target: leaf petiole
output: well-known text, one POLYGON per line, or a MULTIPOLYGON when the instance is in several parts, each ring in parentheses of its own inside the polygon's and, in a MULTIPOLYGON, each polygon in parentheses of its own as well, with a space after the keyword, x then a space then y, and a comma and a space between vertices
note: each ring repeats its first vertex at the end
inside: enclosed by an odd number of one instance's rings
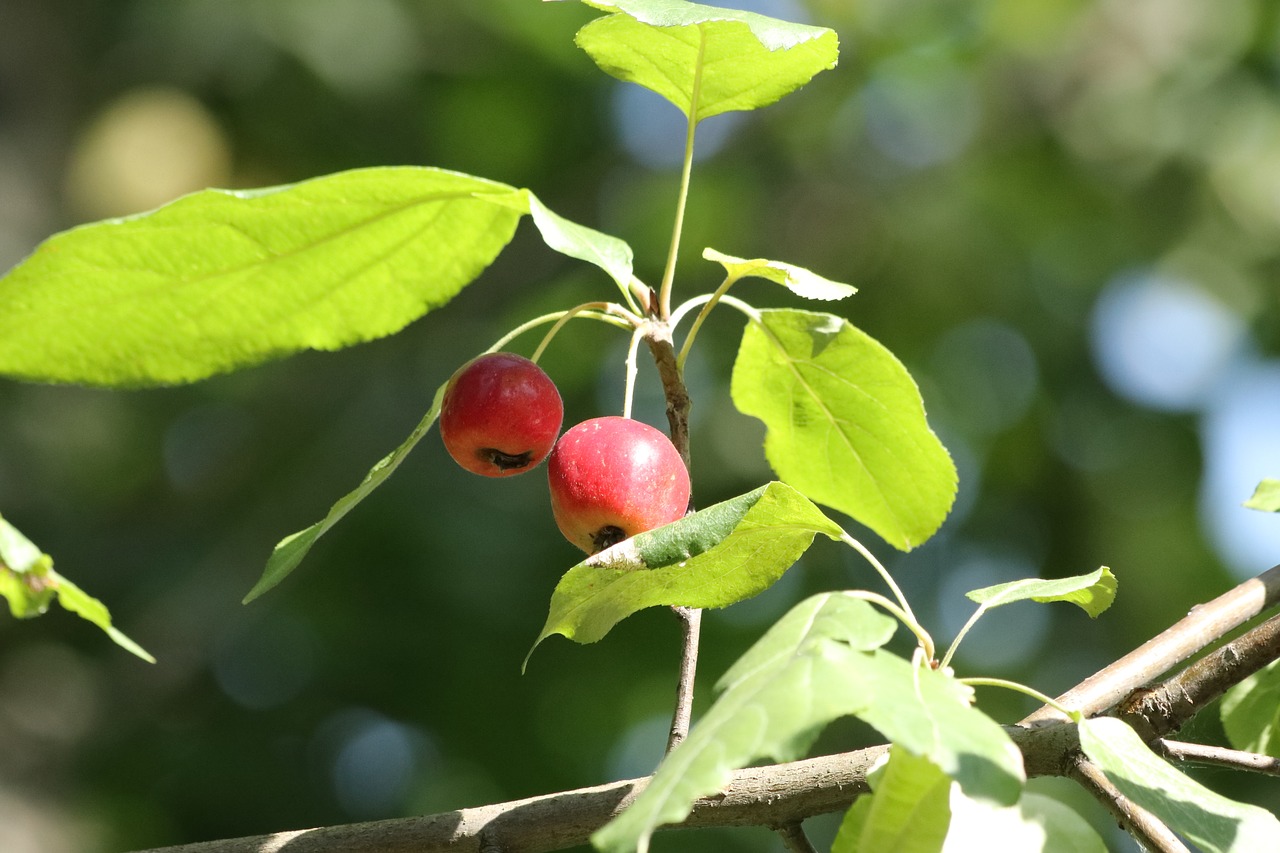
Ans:
POLYGON ((1059 703, 1054 699, 1026 685, 1005 679, 983 677, 957 678, 960 683, 975 687, 980 686, 997 687, 1012 690, 1026 695, 1054 709, 1078 723, 1083 719, 1083 714, 1079 711, 1071 709, 1059 703))
POLYGON ((494 345, 489 352, 499 348, 524 331, 547 322, 554 321, 554 325, 544 336, 532 355, 531 360, 537 362, 553 338, 569 320, 580 315, 627 327, 635 327, 642 322, 639 317, 617 304, 597 301, 582 304, 566 311, 542 316, 519 326, 494 345))
MULTIPOLYGON (((694 320, 677 357, 677 367, 682 370, 693 342, 701 325, 712 310, 725 295, 730 287, 739 280, 739 276, 729 274, 714 292, 709 296, 685 304, 676 312, 679 317, 694 305, 701 303, 702 309, 694 320)), ((673 316, 673 326, 677 321, 676 316, 673 316)))
POLYGON ((687 128, 677 205, 668 255, 659 291, 659 316, 663 319, 670 317, 671 293, 690 184, 698 109, 701 93, 706 39, 700 39, 690 98, 690 104, 687 114, 687 128))
POLYGON ((958 633, 949 646, 940 664, 943 668, 947 667, 950 663, 961 642, 978 620, 988 609, 986 603, 981 603, 977 608, 958 633))
POLYGON ((917 638, 919 645, 918 651, 923 654, 926 661, 932 661, 935 653, 935 646, 931 636, 914 618, 911 614, 883 595, 865 590, 845 590, 840 594, 877 605, 888 612, 900 621, 917 638))

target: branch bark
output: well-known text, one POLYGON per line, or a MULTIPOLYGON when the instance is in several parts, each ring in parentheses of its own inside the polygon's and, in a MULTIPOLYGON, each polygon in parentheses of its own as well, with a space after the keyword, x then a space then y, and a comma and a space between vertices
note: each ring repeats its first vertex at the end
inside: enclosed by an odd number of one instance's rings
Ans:
POLYGON ((1147 743, 1176 731, 1196 714, 1233 686, 1280 657, 1280 616, 1274 616, 1232 641, 1199 659, 1156 687, 1136 689, 1116 707, 1116 716, 1123 718, 1147 743))
MULTIPOLYGON (((665 319, 649 321, 645 338, 653 356, 664 392, 671 439, 687 469, 691 472, 691 456, 689 432, 689 415, 692 403, 679 368, 670 328, 665 319)), ((700 641, 701 610, 677 606, 673 609, 681 621, 683 641, 676 695, 676 701, 666 748, 668 752, 676 748, 687 736, 691 724, 694 687, 700 641)))

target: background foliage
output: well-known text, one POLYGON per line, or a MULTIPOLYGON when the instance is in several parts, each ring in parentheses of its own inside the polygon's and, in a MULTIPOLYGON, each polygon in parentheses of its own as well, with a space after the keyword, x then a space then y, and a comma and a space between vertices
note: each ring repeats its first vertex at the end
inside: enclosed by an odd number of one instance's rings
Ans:
MULTIPOLYGON (((1262 0, 863 2, 778 0, 737 6, 832 27, 841 35, 842 63, 784 102, 748 116, 716 116, 703 124, 678 286, 712 288, 721 272, 698 256, 707 245, 744 257, 779 257, 860 288, 836 307, 906 362, 960 471, 960 498, 941 535, 905 557, 856 530, 892 567, 921 617, 943 641, 970 615, 963 591, 1031 574, 1060 577, 1112 565, 1122 585, 1115 606, 1095 624, 1075 609, 1014 604, 982 621, 955 663, 1059 691, 1166 626, 1195 603, 1280 560, 1276 517, 1239 508, 1261 477, 1280 475, 1280 206, 1280 13, 1262 0)), ((646 773, 657 763, 671 704, 679 633, 668 613, 644 612, 588 648, 550 639, 518 674, 557 578, 580 556, 555 533, 541 474, 495 483, 460 474, 432 438, 312 552, 300 573, 248 608, 239 604, 279 537, 310 523, 410 432, 452 369, 520 320, 612 291, 602 273, 549 252, 527 224, 479 283, 402 334, 337 354, 311 353, 189 387, 128 392, 0 383, 0 512, 57 559, 58 569, 110 606, 117 625, 160 660, 147 667, 68 613, 21 625, 0 616, 0 848, 14 853, 115 850, 459 807, 646 773)), ((682 130, 674 108, 600 74, 571 41, 591 10, 530 0, 285 0, 270 4, 200 0, 8 0, 0 19, 0 268, 16 263, 49 233, 87 220, 142 210, 204 185, 251 188, 364 165, 434 164, 533 189, 555 211, 628 239, 644 280, 658 280, 668 235, 682 130)), ((741 321, 718 312, 689 364, 696 499, 705 506, 768 480, 760 424, 733 412, 726 383, 741 321)), ((701 672, 708 685, 784 610, 811 592, 872 582, 849 549, 819 541, 782 583, 752 602, 708 615, 701 672)), ((568 422, 620 410, 623 336, 582 323, 555 341, 542 362, 564 392, 568 422)), ((642 374, 637 416, 662 425, 660 390, 642 374)), ((733 849, 772 850, 778 843, 763 829, 724 836, 733 849)), ((872 735, 851 724, 825 734, 822 749, 851 748, 872 735)), ((1277 808, 1280 789, 1253 780, 1232 795, 1277 808)), ((658 837, 657 849, 706 848, 706 836, 658 837)), ((779 287, 757 282, 759 301, 798 307, 779 287)), ((1219 738, 1207 714, 1196 736, 1219 738)))

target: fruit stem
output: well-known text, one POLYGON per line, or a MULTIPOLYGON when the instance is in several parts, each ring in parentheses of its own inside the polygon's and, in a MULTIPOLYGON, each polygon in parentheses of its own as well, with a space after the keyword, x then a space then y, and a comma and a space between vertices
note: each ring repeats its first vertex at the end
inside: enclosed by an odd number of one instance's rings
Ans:
MULTIPOLYGON (((619 317, 633 327, 643 322, 641 319, 617 304, 604 302, 587 302, 559 314, 552 327, 545 335, 530 358, 532 362, 537 362, 553 338, 568 321, 580 314, 585 314, 606 320, 611 317, 619 317)), ((513 338, 515 334, 506 336, 495 348, 513 338)), ((539 322, 558 315, 547 315, 538 319, 539 322)), ((522 330, 531 327, 532 323, 528 323, 519 328, 522 330)))
POLYGON ((625 388, 622 417, 631 418, 632 414, 635 382, 638 374, 637 363, 637 353, 639 343, 645 332, 645 325, 636 327, 631 337, 626 362, 625 388))
POLYGON ((967 621, 955 637, 945 653, 939 665, 944 668, 950 665, 952 659, 961 642, 982 615, 987 611, 987 604, 983 603, 978 605, 975 611, 967 621))
POLYGON ((677 367, 682 370, 693 342, 702 324, 711 311, 734 283, 738 280, 738 276, 728 275, 717 289, 706 301, 689 330, 677 358, 677 367))
POLYGON ((998 687, 1022 693, 1054 709, 1077 722, 1084 716, 1080 713, 1065 706, 1035 689, 1017 682, 1003 679, 986 677, 957 678, 960 683, 973 687, 981 686, 998 687))

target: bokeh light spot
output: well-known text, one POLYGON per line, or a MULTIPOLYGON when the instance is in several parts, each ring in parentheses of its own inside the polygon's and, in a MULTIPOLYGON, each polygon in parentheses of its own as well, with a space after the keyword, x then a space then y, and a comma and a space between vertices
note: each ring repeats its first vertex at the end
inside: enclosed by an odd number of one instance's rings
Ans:
POLYGON ((91 219, 136 213, 154 208, 179 196, 211 186, 225 186, 230 178, 231 158, 229 144, 217 122, 199 101, 183 91, 166 88, 152 88, 129 91, 110 104, 82 135, 74 151, 68 172, 67 191, 70 201, 80 214, 91 219))
POLYGON ((1200 514, 1216 551, 1238 578, 1249 578, 1280 562, 1280 515, 1246 509, 1240 505, 1249 498, 1258 482, 1267 477, 1280 477, 1280 360, 1257 363, 1243 363, 1222 380, 1203 418, 1201 430, 1204 450, 1204 469, 1200 497, 1200 514))
POLYGON ((1095 361, 1107 385, 1119 395, 1148 408, 1169 411, 1189 411, 1197 409, 1242 346, 1244 335, 1242 323, 1233 312, 1193 284, 1152 272, 1122 275, 1108 285, 1096 303, 1091 324, 1091 342, 1095 361))

